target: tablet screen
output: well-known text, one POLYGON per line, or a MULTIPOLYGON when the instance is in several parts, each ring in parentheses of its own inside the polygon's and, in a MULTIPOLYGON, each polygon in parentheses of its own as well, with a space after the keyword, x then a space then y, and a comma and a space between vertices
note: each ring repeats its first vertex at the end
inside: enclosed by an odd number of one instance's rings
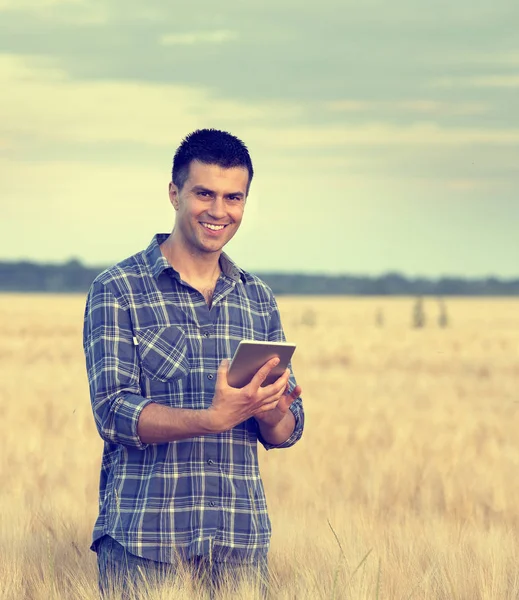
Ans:
POLYGON ((262 342, 247 340, 242 340, 239 345, 233 358, 228 373, 228 382, 230 386, 240 388, 248 385, 259 369, 269 360, 277 356, 280 360, 279 364, 273 368, 262 385, 263 387, 272 384, 283 374, 287 367, 296 348, 295 344, 284 342, 262 342))

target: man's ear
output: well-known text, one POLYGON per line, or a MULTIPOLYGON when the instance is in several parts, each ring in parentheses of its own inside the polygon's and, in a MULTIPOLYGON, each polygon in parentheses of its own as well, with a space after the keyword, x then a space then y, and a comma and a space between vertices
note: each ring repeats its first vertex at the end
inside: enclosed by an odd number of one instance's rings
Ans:
POLYGON ((176 211, 178 211, 179 205, 178 187, 172 182, 170 182, 169 185, 169 195, 170 201, 176 211))

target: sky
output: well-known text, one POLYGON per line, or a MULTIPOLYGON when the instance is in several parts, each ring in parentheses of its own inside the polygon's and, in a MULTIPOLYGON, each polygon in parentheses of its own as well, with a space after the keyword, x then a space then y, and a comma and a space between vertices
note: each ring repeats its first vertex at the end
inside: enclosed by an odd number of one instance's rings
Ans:
POLYGON ((365 0, 321 0, 316 4, 292 0, 168 2, 153 0, 0 0, 0 260, 55 262, 78 259, 88 265, 109 266, 145 248, 155 233, 172 231, 175 217, 167 193, 173 154, 185 135, 203 126, 224 129, 241 138, 250 150, 255 172, 242 226, 225 250, 240 266, 253 272, 348 273, 374 275, 395 271, 411 276, 519 277, 519 3, 515 0, 365 0))

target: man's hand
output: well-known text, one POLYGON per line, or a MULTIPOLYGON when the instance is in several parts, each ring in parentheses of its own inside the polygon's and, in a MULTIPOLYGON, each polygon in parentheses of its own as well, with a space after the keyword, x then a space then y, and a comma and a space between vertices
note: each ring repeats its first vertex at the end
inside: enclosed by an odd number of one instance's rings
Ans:
POLYGON ((283 399, 282 409, 285 414, 291 402, 283 398, 291 398, 293 393, 288 396, 284 396, 290 373, 288 369, 273 383, 264 387, 260 387, 270 372, 279 362, 279 358, 273 358, 260 368, 248 385, 239 389, 229 386, 227 379, 229 360, 223 360, 220 365, 218 371, 214 397, 210 409, 212 427, 217 433, 229 430, 244 421, 252 417, 260 419, 277 408, 279 402, 283 399))
POLYGON ((288 412, 290 406, 301 394, 302 388, 298 385, 290 392, 288 391, 288 387, 286 387, 283 395, 275 407, 256 416, 255 417, 257 421, 269 427, 274 427, 280 423, 288 412))

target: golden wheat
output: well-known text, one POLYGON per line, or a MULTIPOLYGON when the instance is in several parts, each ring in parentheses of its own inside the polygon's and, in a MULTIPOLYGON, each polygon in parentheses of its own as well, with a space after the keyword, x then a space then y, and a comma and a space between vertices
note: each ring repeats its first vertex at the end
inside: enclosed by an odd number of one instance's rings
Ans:
MULTIPOLYGON (((273 598, 438 599, 502 599, 519 597, 517 528, 519 524, 519 416, 519 300, 448 299, 449 328, 439 328, 437 302, 425 299, 426 328, 412 329, 413 299, 283 298, 279 300, 288 339, 298 344, 293 366, 303 390, 307 419, 303 440, 291 450, 261 452, 262 469, 274 531, 270 560, 273 598)), ((81 340, 84 296, 0 295, 0 358, 2 366, 1 393, 0 599, 97 599, 96 556, 88 550, 96 510, 101 444, 91 414, 81 340)), ((199 598, 202 593, 185 580, 181 591, 170 597, 199 598)), ((240 597, 254 597, 254 589, 244 586, 240 597)))

